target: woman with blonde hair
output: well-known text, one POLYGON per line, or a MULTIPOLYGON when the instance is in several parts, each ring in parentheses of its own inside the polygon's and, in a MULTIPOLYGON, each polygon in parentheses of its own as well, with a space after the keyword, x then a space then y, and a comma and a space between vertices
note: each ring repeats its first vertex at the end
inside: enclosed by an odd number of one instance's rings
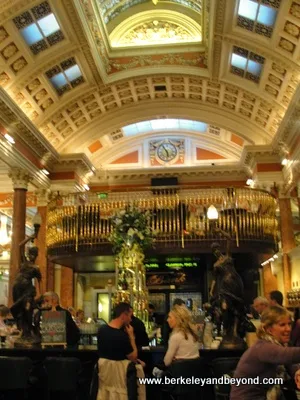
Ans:
POLYGON ((279 306, 271 306, 262 313, 261 320, 261 324, 257 330, 258 339, 255 344, 248 349, 243 355, 240 360, 235 371, 234 378, 242 379, 242 384, 241 382, 232 385, 230 399, 233 400, 269 400, 283 399, 278 383, 282 383, 288 372, 290 376, 294 378, 298 389, 300 389, 300 366, 295 363, 300 362, 300 348, 294 347, 287 347, 290 338, 291 328, 291 316, 287 309, 279 306), (251 382, 244 378, 257 378, 251 382), (283 378, 280 380, 274 381, 274 378, 283 378))
POLYGON ((169 313, 167 321, 172 331, 169 339, 167 352, 164 358, 164 362, 165 366, 169 366, 173 361, 177 360, 181 360, 194 359, 199 357, 199 351, 198 336, 196 327, 193 325, 191 315, 188 309, 184 306, 175 305, 169 313))

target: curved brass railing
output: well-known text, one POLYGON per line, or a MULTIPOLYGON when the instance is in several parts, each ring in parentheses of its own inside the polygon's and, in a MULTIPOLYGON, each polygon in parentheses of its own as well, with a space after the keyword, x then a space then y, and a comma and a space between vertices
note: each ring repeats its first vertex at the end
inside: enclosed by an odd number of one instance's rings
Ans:
POLYGON ((47 244, 49 253, 55 254, 61 250, 68 252, 76 252, 86 248, 95 249, 102 244, 108 243, 108 236, 111 231, 110 217, 117 211, 123 209, 129 204, 133 204, 142 210, 149 210, 152 216, 151 221, 152 228, 156 231, 156 242, 175 243, 182 247, 189 242, 197 242, 214 239, 214 235, 211 229, 206 214, 208 207, 213 204, 219 211, 217 226, 231 234, 238 242, 244 240, 274 243, 277 235, 276 201, 270 194, 264 191, 245 188, 214 188, 204 189, 184 187, 162 188, 151 187, 141 191, 113 192, 107 193, 107 197, 103 199, 96 193, 78 193, 65 196, 58 196, 49 203, 48 210, 47 244))

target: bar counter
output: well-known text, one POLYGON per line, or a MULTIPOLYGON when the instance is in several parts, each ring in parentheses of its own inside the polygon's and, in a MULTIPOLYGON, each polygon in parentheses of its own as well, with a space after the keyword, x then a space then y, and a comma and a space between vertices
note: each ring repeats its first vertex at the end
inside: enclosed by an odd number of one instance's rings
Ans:
MULTIPOLYGON (((90 399, 88 394, 94 367, 98 359, 97 346, 80 346, 77 348, 49 347, 42 349, 41 347, 29 348, 0 348, 0 356, 19 357, 25 356, 30 358, 34 363, 33 374, 35 383, 33 386, 30 399, 34 400, 43 398, 45 391, 46 382, 45 375, 43 368, 43 362, 46 357, 77 357, 81 362, 82 370, 79 377, 79 399, 90 399)), ((221 357, 231 358, 232 357, 240 357, 244 350, 206 349, 200 349, 200 357, 204 359, 205 373, 210 377, 210 365, 213 359, 221 357)), ((163 346, 156 346, 141 351, 139 357, 146 362, 145 374, 150 374, 155 365, 162 362, 166 351, 163 346)), ((213 399, 213 387, 210 386, 205 389, 209 398, 213 399)))

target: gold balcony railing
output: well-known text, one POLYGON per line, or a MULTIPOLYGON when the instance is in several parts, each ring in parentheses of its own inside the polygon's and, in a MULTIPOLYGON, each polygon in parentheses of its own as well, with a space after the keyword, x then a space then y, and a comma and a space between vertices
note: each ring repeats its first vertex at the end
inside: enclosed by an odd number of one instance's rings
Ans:
POLYGON ((87 248, 96 250, 99 245, 108 244, 108 237, 112 230, 110 218, 114 213, 124 208, 129 204, 134 205, 142 211, 149 210, 151 214, 151 225, 156 234, 156 243, 172 243, 184 248, 189 242, 212 241, 216 236, 212 230, 206 214, 209 206, 213 205, 218 209, 219 215, 216 225, 236 239, 238 246, 240 241, 255 241, 275 243, 277 234, 276 201, 270 194, 264 191, 245 188, 214 188, 204 189, 184 187, 160 188, 151 187, 141 191, 109 192, 104 195, 93 193, 78 193, 54 198, 48 206, 47 246, 50 254, 62 251, 70 253, 77 252, 87 248))

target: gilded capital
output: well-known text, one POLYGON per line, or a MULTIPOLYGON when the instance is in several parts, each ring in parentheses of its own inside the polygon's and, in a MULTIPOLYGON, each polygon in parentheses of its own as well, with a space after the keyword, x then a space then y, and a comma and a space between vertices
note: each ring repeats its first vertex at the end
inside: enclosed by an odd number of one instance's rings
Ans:
POLYGON ((25 170, 18 168, 12 168, 9 173, 8 175, 12 180, 14 189, 23 189, 27 190, 28 188, 28 184, 32 181, 33 177, 32 175, 25 170))

